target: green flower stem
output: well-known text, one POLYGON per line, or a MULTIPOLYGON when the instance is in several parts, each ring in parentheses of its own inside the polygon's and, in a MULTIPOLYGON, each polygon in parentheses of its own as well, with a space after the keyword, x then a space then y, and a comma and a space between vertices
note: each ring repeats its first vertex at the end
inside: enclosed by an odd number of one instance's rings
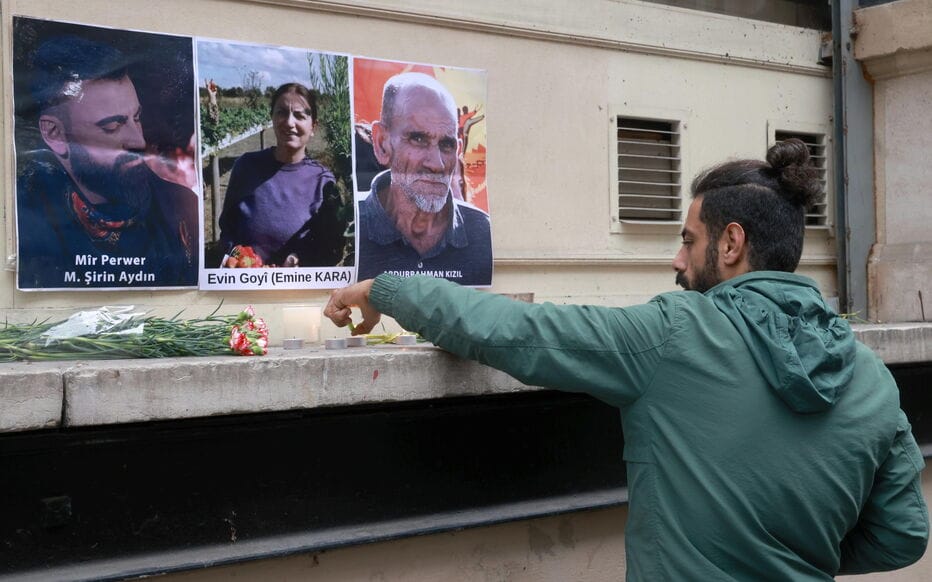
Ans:
POLYGON ((63 322, 46 322, 27 324, 7 324, 0 326, 0 363, 26 360, 45 361, 127 358, 154 358, 188 356, 233 355, 233 351, 229 346, 230 333, 233 325, 245 323, 249 318, 245 313, 224 316, 216 315, 219 307, 205 318, 186 320, 179 319, 180 314, 168 319, 155 317, 129 317, 113 330, 108 332, 76 336, 60 339, 49 339, 42 334, 63 322), (141 326, 141 333, 127 333, 141 326))

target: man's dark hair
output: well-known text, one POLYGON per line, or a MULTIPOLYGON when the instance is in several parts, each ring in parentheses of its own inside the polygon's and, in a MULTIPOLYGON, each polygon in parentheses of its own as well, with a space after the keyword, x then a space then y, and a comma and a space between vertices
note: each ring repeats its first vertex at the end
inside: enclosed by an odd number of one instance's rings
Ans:
POLYGON ((73 97, 73 89, 77 89, 80 82, 104 79, 118 80, 127 75, 127 62, 122 52, 109 45, 70 35, 65 35, 53 38, 45 42, 35 51, 32 61, 32 76, 31 91, 37 110, 42 112, 73 97))
POLYGON ((314 124, 316 126, 318 122, 318 101, 316 92, 299 83, 292 82, 284 84, 278 87, 271 98, 270 103, 270 114, 274 116, 274 112, 275 106, 279 98, 287 93, 292 92, 304 98, 307 103, 309 108, 307 112, 310 114, 314 124))
POLYGON ((824 196, 817 172, 809 162, 810 155, 807 146, 801 141, 794 138, 775 144, 767 153, 766 162, 755 160, 738 160, 725 163, 703 172, 692 183, 693 198, 702 198, 700 218, 707 228, 710 243, 708 253, 715 264, 716 242, 729 222, 739 223, 744 229, 749 246, 749 260, 751 269, 793 272, 798 265, 802 253, 805 211, 824 196))

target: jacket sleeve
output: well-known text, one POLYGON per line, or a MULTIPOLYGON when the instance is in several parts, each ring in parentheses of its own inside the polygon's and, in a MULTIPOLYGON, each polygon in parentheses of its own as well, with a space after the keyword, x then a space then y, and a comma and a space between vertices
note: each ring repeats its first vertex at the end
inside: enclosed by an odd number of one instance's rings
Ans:
POLYGON ((922 557, 926 548, 929 532, 929 517, 920 486, 920 474, 924 466, 921 453, 912 435, 909 423, 904 412, 900 411, 897 433, 889 454, 879 469, 869 497, 861 512, 858 522, 842 541, 840 574, 858 574, 876 571, 886 571, 908 566, 922 557))
POLYGON ((629 405, 645 391, 661 361, 675 307, 673 301, 659 299, 644 305, 625 309, 589 306, 523 303, 490 293, 464 287, 443 280, 426 277, 401 278, 390 275, 380 275, 373 285, 369 299, 378 310, 394 318, 404 328, 418 333, 435 344, 461 357, 475 360, 503 371, 527 384, 567 391, 588 393, 614 406, 629 405))

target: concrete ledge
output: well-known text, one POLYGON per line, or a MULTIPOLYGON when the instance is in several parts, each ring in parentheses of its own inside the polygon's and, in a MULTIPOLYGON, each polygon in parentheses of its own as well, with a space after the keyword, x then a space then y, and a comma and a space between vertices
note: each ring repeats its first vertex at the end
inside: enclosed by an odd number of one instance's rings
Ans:
POLYGON ((899 52, 919 51, 932 47, 932 4, 927 0, 899 0, 874 6, 859 8, 854 11, 854 19, 857 29, 854 47, 855 59, 862 60, 889 56, 899 52))
POLYGON ((932 323, 896 323, 898 324, 858 325, 851 325, 859 340, 865 344, 878 354, 887 365, 932 362, 932 323))
MULTIPOLYGON (((430 345, 400 347, 388 345, 330 351, 317 346, 288 352, 277 347, 264 357, 222 357, 47 363, 0 364, 0 433, 59 427, 75 427, 316 408, 321 407, 507 393, 535 390, 496 370, 458 358, 430 345)), ((873 349, 888 364, 932 362, 932 323, 852 325, 858 338, 873 349)))
POLYGON ((932 14, 929 0, 899 0, 895 2, 854 10, 854 17, 857 34, 854 40, 854 57, 862 63, 870 77, 876 80, 917 73, 932 69, 932 14))
POLYGON ((39 363, 21 364, 0 364, 0 432, 23 431, 56 427, 60 425, 62 417, 63 395, 63 382, 60 367, 56 365, 39 363))
POLYGON ((318 348, 290 351, 274 349, 264 357, 183 358, 168 360, 133 360, 90 363, 63 371, 65 398, 63 425, 72 427, 187 418, 243 413, 280 411, 355 404, 428 399, 442 397, 513 392, 531 389, 503 373, 475 363, 461 360, 432 346, 410 347, 379 346, 348 349, 337 353, 318 348))

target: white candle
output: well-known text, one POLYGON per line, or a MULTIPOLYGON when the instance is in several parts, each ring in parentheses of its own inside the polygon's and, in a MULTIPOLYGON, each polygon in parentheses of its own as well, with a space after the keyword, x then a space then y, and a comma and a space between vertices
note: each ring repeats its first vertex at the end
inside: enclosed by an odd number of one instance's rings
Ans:
POLYGON ((297 306, 283 307, 282 312, 284 333, 282 339, 300 339, 311 342, 317 342, 319 338, 319 331, 321 314, 321 310, 320 306, 315 306, 305 305, 303 306, 297 306))

